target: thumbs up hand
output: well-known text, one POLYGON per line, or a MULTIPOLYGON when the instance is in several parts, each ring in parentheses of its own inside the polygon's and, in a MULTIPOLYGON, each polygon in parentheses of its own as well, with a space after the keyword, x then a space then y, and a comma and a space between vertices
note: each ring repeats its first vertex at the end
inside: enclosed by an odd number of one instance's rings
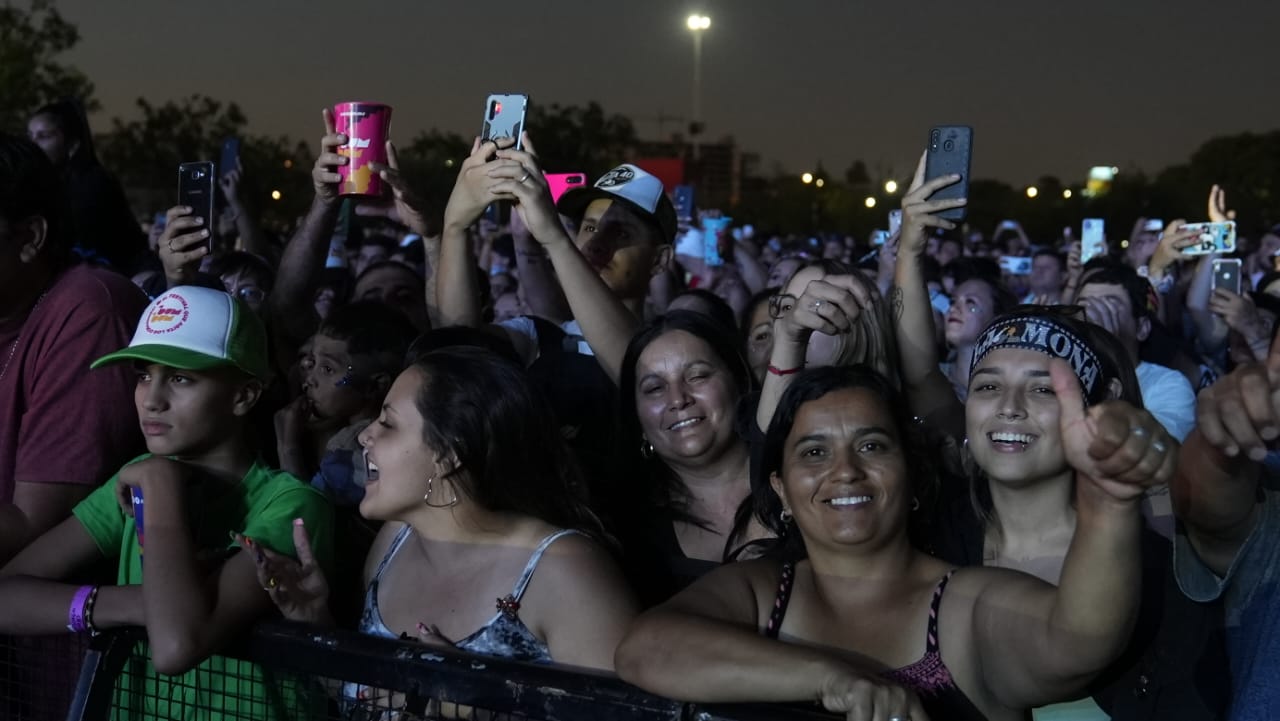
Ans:
POLYGON ((1050 366, 1052 385, 1060 405, 1060 429, 1066 460, 1076 470, 1081 484, 1088 483, 1116 501, 1137 501, 1148 487, 1167 483, 1174 473, 1179 445, 1148 412, 1120 401, 1109 401, 1086 409, 1079 380, 1065 361, 1054 359, 1050 366))
POLYGON ((1200 433, 1210 444, 1229 457, 1237 457, 1243 452, 1251 461, 1261 461, 1280 436, 1280 344, 1273 340, 1265 362, 1245 364, 1200 393, 1197 402, 1197 422, 1200 433))

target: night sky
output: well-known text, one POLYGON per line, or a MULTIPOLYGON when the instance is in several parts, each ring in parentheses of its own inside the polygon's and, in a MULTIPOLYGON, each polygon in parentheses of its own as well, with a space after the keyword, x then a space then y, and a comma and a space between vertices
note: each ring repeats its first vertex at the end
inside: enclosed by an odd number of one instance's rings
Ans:
POLYGON ((1214 135, 1279 128, 1280 3, 1191 0, 1080 2, 789 0, 631 0, 538 0, 337 2, 333 0, 129 0, 60 0, 57 7, 81 29, 82 43, 66 57, 94 80, 104 109, 91 120, 101 130, 114 115, 130 116, 137 96, 160 102, 194 92, 240 103, 254 131, 315 141, 321 107, 339 100, 376 100, 394 105, 393 135, 403 139, 431 126, 475 135, 488 92, 528 92, 535 103, 580 104, 592 100, 633 118, 642 137, 657 137, 659 114, 687 117, 691 102, 692 39, 684 20, 694 10, 713 17, 703 48, 703 105, 708 139, 733 134, 744 149, 761 153, 766 173, 778 167, 798 173, 820 163, 835 176, 859 157, 877 174, 906 175, 934 123, 963 123, 975 126, 975 175, 1026 184, 1047 173, 1080 183, 1090 164, 1154 170, 1185 160, 1202 141, 1214 135))

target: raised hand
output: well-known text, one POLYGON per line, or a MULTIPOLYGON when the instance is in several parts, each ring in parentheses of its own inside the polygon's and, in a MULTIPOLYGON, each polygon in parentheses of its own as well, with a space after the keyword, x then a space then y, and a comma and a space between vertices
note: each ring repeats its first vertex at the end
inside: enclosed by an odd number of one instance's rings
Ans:
POLYGON ((1208 216, 1211 222, 1224 222, 1235 219, 1236 215, 1235 211, 1226 209, 1225 196, 1225 190, 1215 183, 1211 188, 1208 201, 1208 216))
POLYGON ((1149 277, 1154 278, 1162 277, 1168 267, 1192 258, 1182 252, 1184 248, 1196 245, 1200 242, 1200 232, 1185 229, 1186 221, 1182 219, 1171 221, 1166 227, 1159 243, 1148 264, 1149 277))
POLYGON ((243 202, 241 191, 243 180, 243 167, 239 157, 236 157, 236 166, 223 173, 218 182, 230 207, 238 212, 243 208, 243 202))
POLYGON ((349 158, 337 153, 337 149, 348 142, 347 135, 336 133, 334 117, 331 110, 327 108, 322 111, 325 133, 320 142, 321 152, 317 158, 312 173, 316 199, 330 206, 340 200, 340 185, 341 178, 336 168, 349 164, 349 158))
POLYGON ((463 161, 444 213, 445 229, 463 230, 478 220, 488 205, 499 199, 493 188, 499 181, 488 175, 491 160, 500 147, 499 143, 507 143, 506 148, 515 143, 510 139, 481 142, 478 137, 473 143, 470 155, 463 161))
POLYGON ((494 192, 513 198, 517 204, 515 209, 523 224, 537 241, 544 245, 568 238, 560 221, 548 184, 538 163, 535 149, 527 133, 522 133, 524 151, 513 148, 500 149, 497 153, 498 160, 489 167, 487 172, 490 177, 499 181, 494 187, 494 192))
POLYGON ((411 190, 400 171, 397 154, 393 143, 389 139, 386 143, 387 163, 370 163, 370 168, 379 174, 380 178, 389 185, 392 191, 392 199, 388 202, 362 202, 355 207, 356 215, 367 216, 384 217, 406 226, 412 231, 424 237, 429 235, 424 213, 425 204, 419 196, 411 190))
POLYGON ((235 539, 246 552, 253 554, 259 582, 285 618, 289 620, 315 624, 328 625, 332 622, 328 607, 329 588, 326 578, 316 562, 302 518, 293 521, 293 538, 298 560, 277 553, 237 533, 235 539))
POLYGON ((1247 340, 1254 341, 1265 331, 1262 319, 1252 298, 1246 295, 1240 295, 1222 288, 1216 288, 1209 299, 1209 310, 1222 317, 1228 327, 1246 337, 1247 340))
POLYGON ((932 201, 928 199, 937 191, 961 181, 961 176, 956 174, 936 178, 924 183, 927 153, 922 153, 911 185, 902 202, 902 220, 899 242, 899 251, 918 255, 924 252, 927 242, 927 228, 939 228, 950 230, 956 227, 955 223, 933 214, 946 210, 967 205, 967 198, 932 201))
POLYGON ((789 307, 781 300, 786 296, 780 296, 779 306, 770 311, 777 314, 775 326, 775 338, 777 342, 805 345, 813 331, 831 335, 848 332, 864 309, 870 309, 878 299, 867 291, 865 287, 851 276, 839 275, 811 281, 789 307))
POLYGON ((1197 402, 1197 428, 1206 441, 1229 457, 1236 457, 1243 451, 1252 461, 1262 461, 1266 456, 1268 448, 1280 437, 1280 338, 1271 343, 1265 362, 1245 363, 1200 393, 1197 402))
POLYGON ((157 253, 161 261, 169 286, 181 285, 190 282, 196 276, 200 263, 210 252, 210 231, 202 218, 194 215, 194 209, 186 206, 177 206, 167 210, 165 227, 160 237, 157 246, 157 253))
POLYGON ((1060 406, 1060 429, 1065 459, 1076 471, 1080 482, 1088 483, 1117 502, 1137 502, 1147 488, 1167 483, 1174 473, 1179 445, 1147 411, 1136 408, 1122 401, 1108 401, 1086 409, 1079 379, 1065 361, 1054 358, 1050 365, 1052 386, 1060 406))

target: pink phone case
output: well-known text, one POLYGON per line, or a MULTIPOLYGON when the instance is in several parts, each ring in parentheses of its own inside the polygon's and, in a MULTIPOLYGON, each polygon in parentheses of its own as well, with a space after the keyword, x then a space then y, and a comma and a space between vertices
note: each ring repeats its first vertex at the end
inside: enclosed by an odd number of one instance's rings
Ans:
POLYGON ((553 202, 558 202, 563 195, 570 190, 586 186, 586 175, 583 173, 545 173, 545 178, 547 179, 553 202))

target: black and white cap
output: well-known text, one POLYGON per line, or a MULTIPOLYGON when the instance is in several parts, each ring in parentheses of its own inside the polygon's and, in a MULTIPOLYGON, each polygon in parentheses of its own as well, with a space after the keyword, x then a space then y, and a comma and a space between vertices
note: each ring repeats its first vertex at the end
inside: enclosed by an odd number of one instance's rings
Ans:
POLYGON ((580 220, 587 207, 593 200, 606 199, 622 202, 646 217, 651 218, 663 232, 665 242, 670 243, 674 241, 678 229, 675 209, 661 181, 655 176, 634 165, 624 164, 612 169, 599 178, 592 187, 573 189, 564 194, 556 206, 559 212, 576 220, 580 220))

